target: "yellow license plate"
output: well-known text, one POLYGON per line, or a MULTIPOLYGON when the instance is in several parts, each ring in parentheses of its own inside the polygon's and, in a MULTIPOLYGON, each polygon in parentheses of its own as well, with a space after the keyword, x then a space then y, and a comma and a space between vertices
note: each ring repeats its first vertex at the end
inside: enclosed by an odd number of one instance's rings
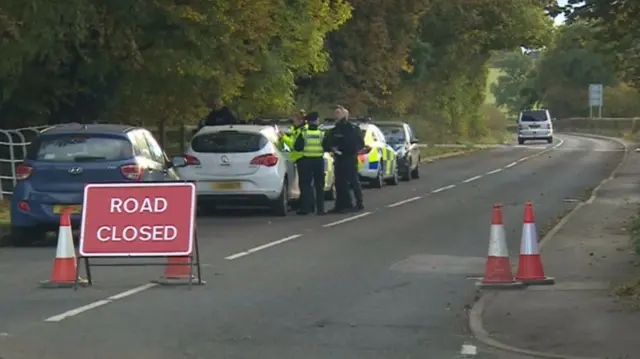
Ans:
POLYGON ((214 189, 222 189, 229 190, 240 189, 241 187, 241 183, 237 182, 212 182, 210 186, 214 189))
POLYGON ((57 214, 58 214, 62 213, 65 209, 69 208, 70 209, 72 214, 80 214, 82 210, 82 205, 54 205, 53 208, 53 212, 57 214))

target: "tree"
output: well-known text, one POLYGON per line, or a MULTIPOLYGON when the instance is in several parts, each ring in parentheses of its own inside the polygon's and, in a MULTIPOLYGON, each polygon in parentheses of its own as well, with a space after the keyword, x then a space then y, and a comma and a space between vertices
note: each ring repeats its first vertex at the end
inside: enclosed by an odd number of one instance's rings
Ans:
POLYGON ((118 121, 129 120, 151 122, 158 120, 194 121, 213 103, 242 103, 242 99, 258 99, 247 112, 286 108, 292 105, 291 91, 295 76, 314 74, 327 68, 328 56, 323 46, 323 39, 327 32, 337 29, 350 16, 350 5, 344 0, 300 0, 284 2, 276 0, 212 0, 177 2, 169 0, 141 2, 87 0, 74 0, 64 3, 36 0, 27 6, 16 0, 6 0, 0 20, 2 64, 0 68, 0 84, 2 88, 0 115, 4 122, 14 119, 38 119, 58 122, 104 119, 118 121))
POLYGON ((525 102, 529 102, 529 97, 522 96, 530 90, 530 84, 531 74, 534 70, 536 65, 536 59, 535 54, 527 53, 520 51, 516 51, 503 56, 500 60, 496 61, 495 66, 501 70, 503 74, 497 78, 497 82, 493 84, 491 90, 495 97, 497 105, 506 109, 512 114, 516 113, 522 108, 526 106, 525 102))
POLYGON ((587 21, 580 21, 561 27, 556 36, 553 46, 543 53, 535 74, 534 86, 541 95, 540 100, 559 117, 565 117, 588 114, 587 97, 587 91, 590 83, 600 83, 606 86, 615 86, 618 81, 615 75, 613 63, 614 59, 609 55, 601 52, 600 42, 596 40, 599 28, 587 21))
POLYGON ((604 51, 608 51, 616 54, 615 64, 622 80, 629 82, 640 90, 640 3, 633 0, 588 0, 584 1, 570 0, 569 5, 565 10, 568 16, 568 21, 573 22, 584 20, 590 20, 591 25, 598 28, 598 39, 604 51))

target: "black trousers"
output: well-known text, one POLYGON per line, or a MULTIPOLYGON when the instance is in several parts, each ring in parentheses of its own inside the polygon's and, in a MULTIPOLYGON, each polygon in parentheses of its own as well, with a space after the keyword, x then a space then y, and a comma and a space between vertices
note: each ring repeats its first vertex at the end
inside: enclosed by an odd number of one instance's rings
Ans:
POLYGON ((324 206, 324 192, 325 182, 324 159, 321 157, 305 157, 296 162, 298 168, 299 184, 301 194, 300 203, 300 212, 312 212, 315 203, 315 208, 318 213, 325 211, 324 206))
POLYGON ((353 190, 356 204, 361 205, 363 204, 363 198, 362 191, 359 179, 357 158, 354 154, 353 156, 337 156, 334 163, 335 169, 336 198, 335 207, 338 209, 345 209, 352 208, 353 204, 351 199, 350 190, 353 190))

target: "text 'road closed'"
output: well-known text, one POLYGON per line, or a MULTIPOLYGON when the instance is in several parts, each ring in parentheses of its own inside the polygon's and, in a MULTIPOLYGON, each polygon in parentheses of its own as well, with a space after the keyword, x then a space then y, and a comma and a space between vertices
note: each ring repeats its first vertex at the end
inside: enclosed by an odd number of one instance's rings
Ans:
POLYGON ((80 249, 81 256, 146 256, 185 255, 191 253, 194 233, 195 199, 195 186, 190 183, 162 183, 160 184, 139 184, 117 185, 104 184, 88 185, 85 190, 80 249))
MULTIPOLYGON (((178 229, 173 225, 144 225, 140 226, 132 225, 121 227, 115 225, 99 227, 96 234, 97 239, 102 242, 113 241, 121 241, 132 242, 137 240, 142 241, 171 241, 177 238, 178 234, 178 229)), ((125 213, 129 214, 144 213, 153 213, 160 214, 166 212, 168 208, 168 201, 162 197, 146 197, 141 200, 137 198, 112 198, 110 201, 110 213, 125 213)))

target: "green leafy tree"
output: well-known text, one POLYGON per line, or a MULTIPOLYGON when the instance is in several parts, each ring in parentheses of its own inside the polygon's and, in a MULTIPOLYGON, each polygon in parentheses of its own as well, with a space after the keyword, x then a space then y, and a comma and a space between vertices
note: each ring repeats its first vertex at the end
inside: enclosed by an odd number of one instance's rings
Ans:
POLYGON ((531 93, 531 83, 532 73, 535 69, 537 52, 529 53, 525 53, 521 51, 516 51, 502 56, 494 65, 501 70, 503 74, 497 78, 497 82, 492 85, 491 90, 496 100, 497 105, 506 109, 511 114, 517 113, 523 107, 527 105, 532 100, 534 96, 524 96, 531 93))

